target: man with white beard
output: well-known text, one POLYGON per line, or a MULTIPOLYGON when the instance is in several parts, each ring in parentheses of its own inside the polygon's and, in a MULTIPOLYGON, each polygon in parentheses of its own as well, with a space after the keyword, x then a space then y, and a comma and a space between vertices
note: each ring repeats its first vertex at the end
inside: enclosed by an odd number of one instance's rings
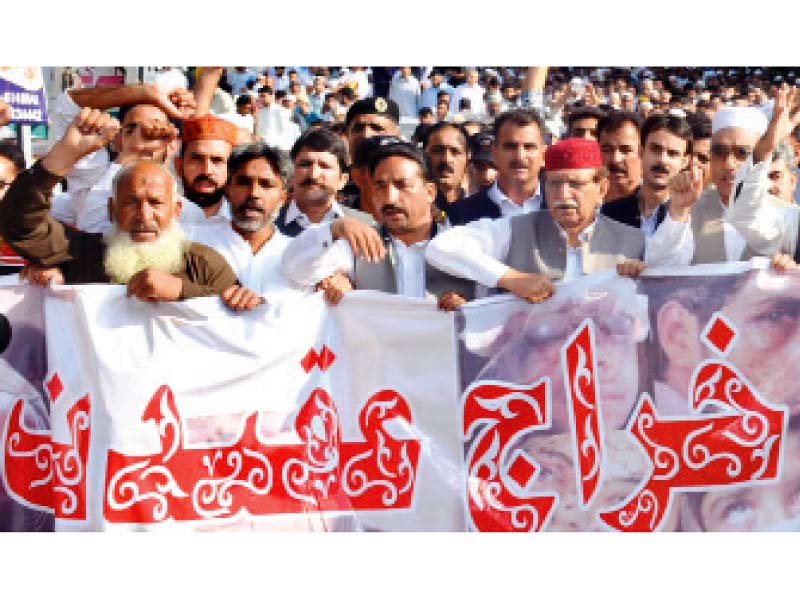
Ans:
POLYGON ((84 108, 48 154, 17 178, 0 204, 0 234, 14 250, 37 267, 59 267, 67 284, 100 283, 126 284, 129 295, 148 301, 172 301, 220 294, 236 284, 236 276, 222 257, 210 248, 188 240, 177 222, 181 207, 174 180, 164 166, 151 160, 138 160, 122 167, 112 182, 112 197, 109 201, 109 217, 115 226, 105 236, 67 229, 49 215, 53 188, 80 158, 104 146, 119 130, 119 122, 98 109, 84 108))

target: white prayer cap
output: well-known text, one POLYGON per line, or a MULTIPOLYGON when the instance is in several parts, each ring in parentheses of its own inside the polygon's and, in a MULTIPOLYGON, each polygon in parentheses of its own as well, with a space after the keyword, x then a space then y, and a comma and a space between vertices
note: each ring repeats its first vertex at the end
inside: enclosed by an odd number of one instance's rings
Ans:
POLYGON ((761 136, 766 131, 768 124, 768 120, 762 111, 754 107, 723 107, 715 112, 712 123, 712 135, 721 130, 731 127, 736 127, 746 129, 754 132, 761 136))
POLYGON ((686 114, 685 111, 679 108, 670 108, 668 112, 669 115, 672 115, 681 118, 686 118, 686 114))

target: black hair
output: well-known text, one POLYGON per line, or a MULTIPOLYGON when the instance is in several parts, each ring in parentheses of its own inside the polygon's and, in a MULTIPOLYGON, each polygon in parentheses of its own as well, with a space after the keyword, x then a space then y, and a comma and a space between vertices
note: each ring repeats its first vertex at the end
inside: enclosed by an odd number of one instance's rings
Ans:
POLYGON ((647 117, 642 127, 641 134, 641 144, 644 148, 648 136, 652 133, 662 130, 666 130, 673 135, 686 141, 686 154, 690 153, 692 144, 692 129, 686 119, 677 115, 656 113, 647 117))
POLYGON ((15 141, 11 140, 0 140, 0 156, 12 163, 17 172, 23 171, 26 167, 24 155, 17 145, 15 141))
POLYGON ((570 112, 567 119, 568 130, 570 130, 574 122, 574 121, 583 119, 592 118, 599 120, 605 116, 606 112, 598 107, 590 106, 581 106, 570 112))
POLYGON ((712 123, 710 118, 702 112, 696 112, 687 115, 687 120, 692 130, 692 134, 693 140, 697 140, 710 139, 712 134, 712 123))
POLYGON ((597 131, 598 139, 603 132, 613 132, 618 130, 628 122, 635 127, 637 132, 641 132, 642 126, 642 117, 636 113, 628 111, 618 110, 610 110, 598 123, 597 131))
POLYGON ((418 113, 418 117, 421 118, 428 116, 432 116, 434 114, 432 109, 429 107, 423 107, 419 109, 418 113))
POLYGON ((432 134, 443 129, 448 128, 454 129, 461 135, 465 152, 468 152, 469 145, 469 134, 462 123, 448 122, 444 121, 432 125, 427 131, 425 136, 422 141, 423 143, 423 148, 427 148, 428 142, 432 134))
POLYGON ((230 182, 238 169, 250 161, 261 158, 267 160, 274 170, 280 177, 285 184, 288 178, 288 166, 284 153, 277 148, 271 147, 261 141, 249 144, 244 144, 234 147, 228 160, 228 182, 230 182))
POLYGON ((535 123, 543 139, 545 130, 542 117, 538 111, 534 109, 524 108, 519 108, 506 111, 502 113, 495 118, 493 129, 495 137, 497 138, 500 130, 507 122, 518 127, 523 127, 535 123))
POLYGON ((373 176, 378 164, 387 158, 395 156, 406 158, 417 163, 420 167, 423 178, 425 182, 434 182, 433 168, 428 157, 423 151, 409 143, 403 142, 404 143, 390 144, 377 148, 371 155, 368 162, 368 168, 371 176, 373 176))
POLYGON ((263 93, 268 94, 273 94, 273 89, 269 86, 266 85, 259 88, 258 91, 259 94, 263 93))
POLYGON ((290 155, 293 162, 302 150, 307 148, 317 152, 328 152, 336 156, 339 165, 342 172, 347 172, 347 149, 342 139, 335 133, 327 128, 317 128, 308 130, 299 137, 292 147, 290 155))

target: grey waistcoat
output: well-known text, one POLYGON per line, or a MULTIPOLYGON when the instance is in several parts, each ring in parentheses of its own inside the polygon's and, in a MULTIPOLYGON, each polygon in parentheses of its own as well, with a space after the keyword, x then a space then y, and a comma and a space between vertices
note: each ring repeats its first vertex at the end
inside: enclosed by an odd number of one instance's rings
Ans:
MULTIPOLYGON (((566 245, 558 226, 546 210, 511 217, 511 229, 510 248, 505 262, 508 266, 520 271, 545 275, 552 280, 562 280, 566 266, 566 245)), ((623 224, 598 214, 595 221, 594 229, 588 242, 582 245, 582 267, 585 274, 609 268, 614 268, 620 258, 643 259, 644 251, 644 235, 641 230, 623 224)))
MULTIPOLYGON (((355 258, 354 273, 354 288, 359 289, 365 289, 383 291, 389 293, 397 294, 396 267, 397 261, 390 235, 382 228, 377 229, 382 238, 387 251, 384 259, 376 264, 365 260, 361 257, 355 258)), ((438 270, 425 262, 425 286, 426 294, 438 297, 443 293, 451 291, 457 293, 469 301, 475 299, 475 283, 469 280, 455 277, 438 270)), ((434 223, 431 238, 436 232, 438 226, 434 223)))

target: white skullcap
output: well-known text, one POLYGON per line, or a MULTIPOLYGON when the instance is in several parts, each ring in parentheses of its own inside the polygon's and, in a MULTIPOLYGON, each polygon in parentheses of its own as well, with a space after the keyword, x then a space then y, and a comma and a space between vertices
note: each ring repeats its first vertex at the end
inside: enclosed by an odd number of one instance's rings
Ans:
POLYGON ((766 131, 768 124, 768 120, 762 111, 754 107, 723 107, 716 111, 712 123, 712 135, 721 130, 731 127, 736 127, 746 129, 754 132, 761 136, 766 131))
POLYGON ((679 108, 670 108, 667 114, 682 118, 686 118, 686 114, 685 111, 679 108))

